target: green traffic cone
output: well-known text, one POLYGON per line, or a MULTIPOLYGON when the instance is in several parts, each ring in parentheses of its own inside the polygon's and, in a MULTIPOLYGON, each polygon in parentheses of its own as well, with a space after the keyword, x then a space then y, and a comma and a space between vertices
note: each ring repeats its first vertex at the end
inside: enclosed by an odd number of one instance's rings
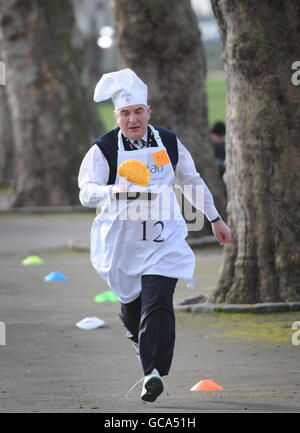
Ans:
POLYGON ((30 265, 39 265, 44 263, 43 259, 35 255, 30 255, 22 261, 22 264, 27 266, 30 265))
POLYGON ((104 292, 96 296, 95 295, 94 301, 97 303, 106 302, 104 301, 115 302, 119 302, 119 298, 117 296, 114 292, 109 290, 109 291, 104 292))

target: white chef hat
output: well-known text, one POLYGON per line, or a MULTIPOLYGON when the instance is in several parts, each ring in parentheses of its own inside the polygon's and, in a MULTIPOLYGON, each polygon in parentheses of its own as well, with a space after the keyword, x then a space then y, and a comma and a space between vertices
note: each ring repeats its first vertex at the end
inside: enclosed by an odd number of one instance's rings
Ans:
POLYGON ((128 68, 115 72, 104 74, 99 81, 96 86, 94 94, 94 102, 100 102, 111 98, 116 110, 128 106, 140 104, 147 105, 147 87, 139 77, 131 69, 128 68))

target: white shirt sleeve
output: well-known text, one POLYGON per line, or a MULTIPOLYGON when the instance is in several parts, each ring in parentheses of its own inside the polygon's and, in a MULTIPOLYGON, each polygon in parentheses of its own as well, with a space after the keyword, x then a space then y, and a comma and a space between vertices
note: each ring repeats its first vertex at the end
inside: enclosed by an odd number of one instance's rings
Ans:
POLYGON ((179 139, 177 139, 178 147, 178 163, 175 170, 175 182, 180 188, 184 195, 194 207, 202 211, 210 222, 219 216, 220 216, 214 204, 213 196, 202 178, 197 171, 191 155, 179 139), (203 193, 203 200, 200 200, 200 208, 199 205, 199 200, 196 200, 196 187, 201 185, 203 193))
POLYGON ((86 207, 98 207, 110 203, 110 194, 112 185, 106 185, 109 177, 109 166, 105 157, 97 145, 93 145, 84 157, 80 167, 78 179, 78 185, 80 189, 79 198, 82 205, 86 207))

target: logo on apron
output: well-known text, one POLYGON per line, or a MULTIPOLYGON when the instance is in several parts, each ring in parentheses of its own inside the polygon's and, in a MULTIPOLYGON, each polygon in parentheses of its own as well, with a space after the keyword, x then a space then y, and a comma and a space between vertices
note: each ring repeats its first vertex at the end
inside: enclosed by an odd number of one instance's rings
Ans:
POLYGON ((156 152, 152 153, 152 155, 154 159, 156 166, 159 167, 167 164, 170 163, 170 160, 168 156, 166 151, 163 148, 163 150, 156 152))

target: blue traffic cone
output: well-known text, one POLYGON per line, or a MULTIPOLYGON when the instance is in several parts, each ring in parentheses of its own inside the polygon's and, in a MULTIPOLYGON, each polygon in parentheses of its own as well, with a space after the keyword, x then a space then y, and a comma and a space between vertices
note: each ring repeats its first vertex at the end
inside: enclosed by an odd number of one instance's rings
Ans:
POLYGON ((63 274, 59 272, 53 272, 49 274, 44 278, 44 281, 48 282, 55 281, 65 281, 69 279, 63 274))

